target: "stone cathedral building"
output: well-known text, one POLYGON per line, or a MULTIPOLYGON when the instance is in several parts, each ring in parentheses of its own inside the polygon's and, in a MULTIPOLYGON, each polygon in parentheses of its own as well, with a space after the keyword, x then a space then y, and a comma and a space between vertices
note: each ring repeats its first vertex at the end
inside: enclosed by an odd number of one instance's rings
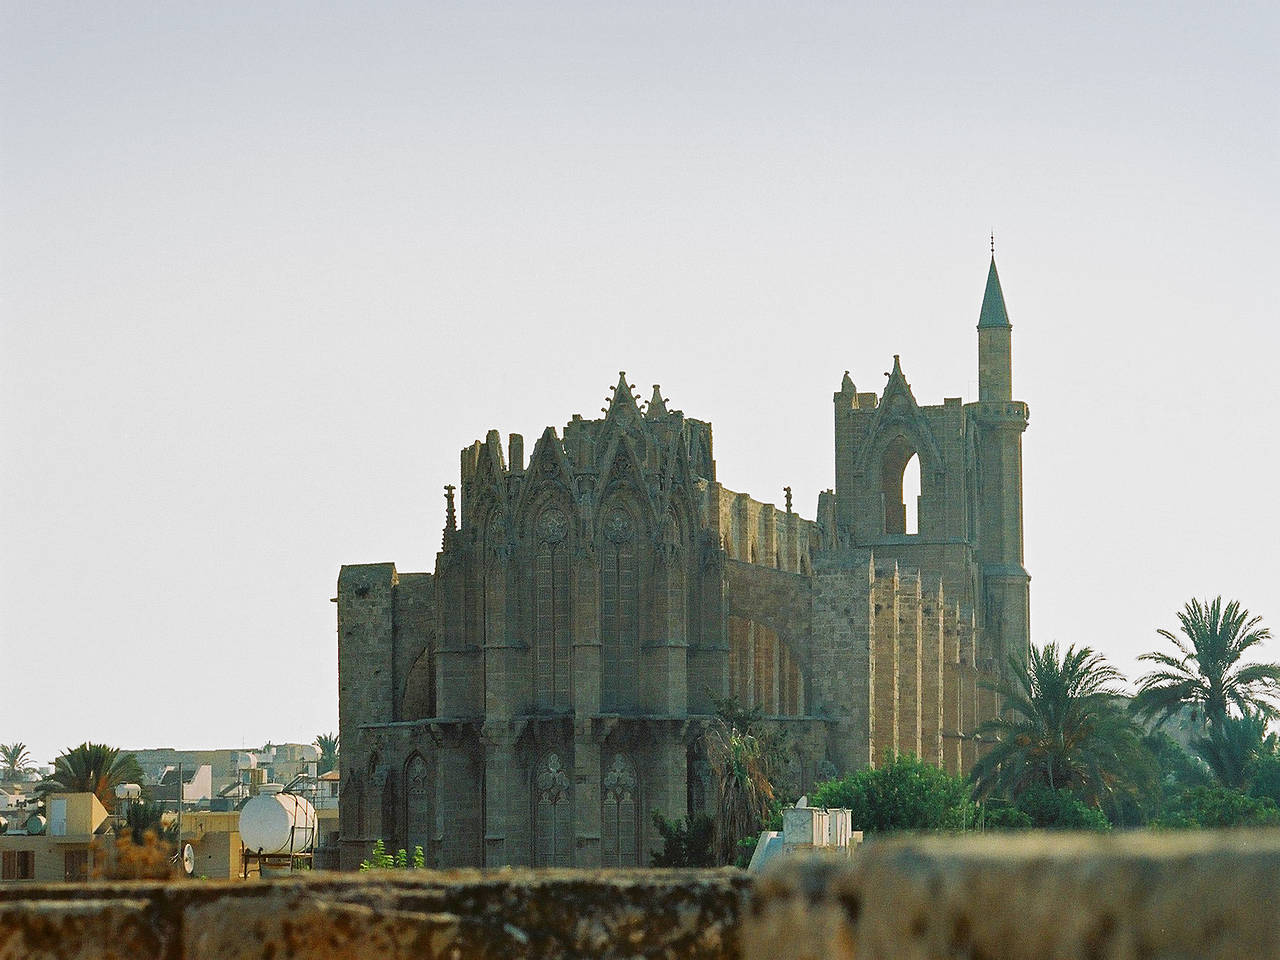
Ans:
POLYGON ((429 865, 644 865, 657 842, 650 811, 678 817, 705 805, 710 787, 698 743, 720 697, 757 707, 787 735, 790 790, 806 791, 816 779, 879 761, 891 751, 914 753, 953 772, 968 769, 975 757, 974 727, 995 711, 994 697, 978 682, 1029 648, 1028 576, 1023 565, 1021 442, 1029 411, 1012 394, 1010 326, 993 258, 977 325, 979 397, 920 405, 897 359, 882 393, 858 391, 847 372, 834 398, 835 479, 811 518, 761 502, 722 486, 716 474, 711 425, 669 407, 658 388, 642 404, 623 374, 601 419, 574 416, 560 436, 549 426, 527 454, 521 436, 490 434, 462 450, 458 503, 448 487, 446 523, 434 573, 399 573, 392 563, 343 566, 338 581, 342 864, 353 867, 379 836, 392 848, 423 846, 429 865), (916 530, 908 530, 902 478, 911 459, 918 458, 920 481, 916 530))

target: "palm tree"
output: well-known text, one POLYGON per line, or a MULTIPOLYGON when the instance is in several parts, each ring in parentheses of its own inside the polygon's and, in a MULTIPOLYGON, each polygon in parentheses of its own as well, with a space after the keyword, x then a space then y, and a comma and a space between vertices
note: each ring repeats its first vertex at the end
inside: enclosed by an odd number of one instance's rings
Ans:
POLYGON ((40 792, 90 792, 96 794, 108 811, 113 811, 116 803, 114 788, 121 783, 138 782, 142 779, 142 770, 134 754, 121 754, 118 748, 86 742, 76 747, 67 749, 54 760, 54 774, 40 785, 40 792))
POLYGON ((1070 790, 1088 804, 1098 806, 1130 788, 1130 772, 1140 768, 1140 731, 1119 705, 1118 685, 1124 677, 1091 648, 1068 646, 1060 655, 1056 643, 1031 648, 1027 662, 1010 657, 1007 679, 991 688, 1003 698, 1002 714, 978 727, 978 734, 993 745, 974 767, 975 794, 982 799, 997 792, 1014 799, 1033 786, 1070 790))
POLYGON ((1147 719, 1156 717, 1161 725, 1187 705, 1210 725, 1222 722, 1230 708, 1258 711, 1271 718, 1278 714, 1271 700, 1280 694, 1280 664, 1243 663, 1241 658, 1249 649, 1270 638, 1270 631, 1261 625, 1261 617, 1253 617, 1234 600, 1224 605, 1220 596, 1211 601, 1191 600, 1179 614, 1182 638, 1163 628, 1157 632, 1175 646, 1177 654, 1150 652, 1138 658, 1158 666, 1139 681, 1139 692, 1131 704, 1135 713, 1147 719))
POLYGON ((1228 715, 1210 726, 1208 737, 1194 739, 1191 745, 1196 754, 1204 761, 1222 785, 1234 789, 1246 789, 1254 778, 1260 761, 1267 755, 1274 755, 1277 750, 1277 735, 1266 731, 1270 721, 1262 712, 1246 710, 1239 716, 1228 715))
POLYGON ((323 774, 336 768, 338 762, 339 736, 334 733, 322 733, 316 737, 313 743, 320 751, 317 774, 323 774))
POLYGON ((174 843, 179 839, 177 830, 178 826, 176 819, 166 826, 164 822, 165 802, 140 799, 129 804, 125 814, 123 829, 127 829, 133 842, 140 845, 145 843, 145 835, 149 832, 154 833, 158 839, 174 843))
POLYGON ((759 832, 769 815, 774 797, 773 772, 770 752, 759 736, 716 718, 704 736, 716 797, 712 845, 717 864, 732 864, 736 858, 738 841, 759 832))
POLYGON ((24 742, 15 742, 8 744, 0 744, 0 776, 7 780, 19 780, 24 779, 26 773, 32 769, 30 752, 24 742))

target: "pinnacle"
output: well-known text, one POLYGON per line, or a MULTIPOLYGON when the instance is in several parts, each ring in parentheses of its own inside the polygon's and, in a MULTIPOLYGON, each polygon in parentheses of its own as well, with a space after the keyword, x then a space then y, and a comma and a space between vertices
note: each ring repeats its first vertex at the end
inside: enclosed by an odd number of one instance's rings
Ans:
POLYGON ((660 385, 654 383, 652 397, 649 402, 645 412, 646 419, 653 419, 657 417, 664 416, 668 413, 665 400, 661 395, 660 385))
POLYGON ((606 411, 606 416, 610 417, 622 415, 628 416, 633 415, 639 416, 639 408, 635 397, 632 392, 632 387, 628 384, 625 371, 620 371, 618 384, 613 388, 613 393, 606 411))

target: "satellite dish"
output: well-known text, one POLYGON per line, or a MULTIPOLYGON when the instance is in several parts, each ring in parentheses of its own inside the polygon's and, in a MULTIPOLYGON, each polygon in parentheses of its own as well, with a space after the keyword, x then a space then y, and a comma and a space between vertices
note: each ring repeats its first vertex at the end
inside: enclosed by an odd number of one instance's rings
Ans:
POLYGON ((182 866, 186 875, 190 876, 194 874, 195 866, 195 853, 191 843, 186 843, 182 850, 182 866))

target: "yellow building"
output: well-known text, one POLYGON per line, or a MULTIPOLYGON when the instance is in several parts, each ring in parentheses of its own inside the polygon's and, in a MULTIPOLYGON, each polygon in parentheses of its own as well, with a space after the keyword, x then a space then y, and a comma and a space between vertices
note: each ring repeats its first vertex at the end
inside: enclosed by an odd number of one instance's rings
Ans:
POLYGON ((68 794, 50 794, 46 801, 46 815, 28 815, 22 824, 10 824, 5 833, 0 835, 0 883, 80 881, 89 880, 95 865, 93 843, 97 836, 109 829, 109 813, 93 793, 68 794))
POLYGON ((219 879, 235 878, 242 875, 241 842, 239 831, 239 811, 200 811, 196 812, 184 812, 182 822, 182 844, 191 844, 194 854, 193 876, 198 878, 219 879))

